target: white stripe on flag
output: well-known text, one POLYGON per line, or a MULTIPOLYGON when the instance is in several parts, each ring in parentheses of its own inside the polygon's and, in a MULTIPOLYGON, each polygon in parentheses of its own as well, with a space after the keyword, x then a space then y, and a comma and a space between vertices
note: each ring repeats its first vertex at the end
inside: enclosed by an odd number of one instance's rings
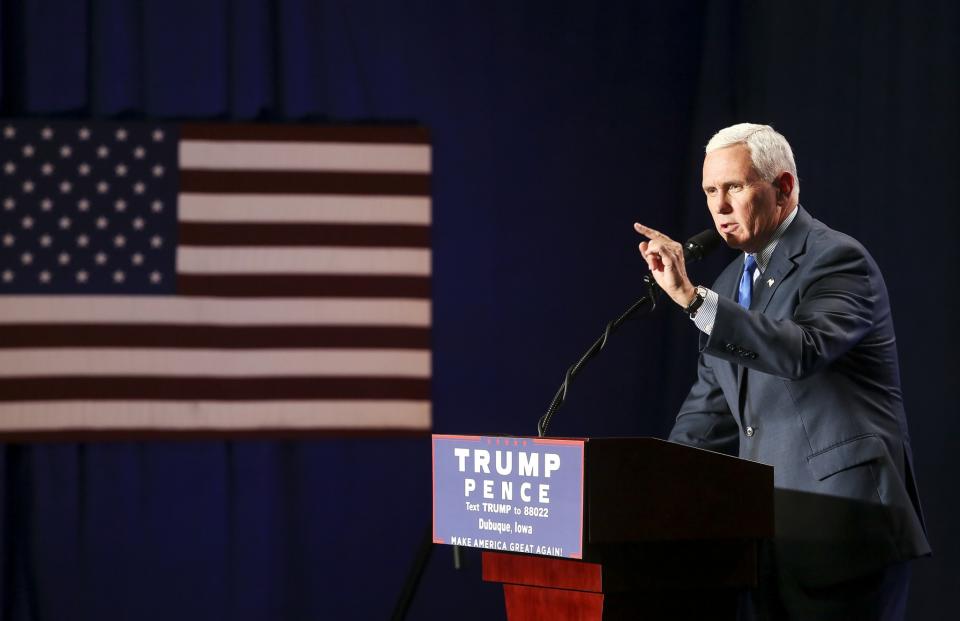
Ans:
POLYGON ((188 274, 361 274, 426 276, 430 274, 430 251, 425 249, 343 248, 327 247, 305 248, 271 247, 206 247, 180 246, 177 250, 177 272, 188 274))
POLYGON ((81 429, 114 429, 127 430, 148 429, 201 431, 205 429, 375 429, 380 428, 429 429, 431 421, 431 405, 429 401, 408 401, 318 400, 314 401, 265 401, 243 402, 198 401, 38 401, 19 403, 0 403, 0 431, 14 430, 19 432, 81 429))
POLYGON ((187 298, 167 296, 62 296, 28 295, 30 296, 4 296, 2 321, 6 324, 62 323, 125 324, 222 325, 389 325, 426 327, 430 325, 431 311, 429 300, 327 298, 307 299, 187 298))
POLYGON ((277 222, 385 224, 410 224, 429 225, 431 221, 431 203, 428 197, 303 195, 231 194, 208 194, 184 193, 179 196, 179 220, 186 222, 249 222, 258 223, 277 222))
POLYGON ((418 145, 288 142, 181 140, 179 147, 180 168, 185 169, 234 170, 346 171, 430 173, 431 150, 429 145, 418 145))
POLYGON ((323 349, 301 349, 293 350, 259 349, 237 350, 117 348, 59 348, 25 349, 0 349, 0 375, 8 377, 108 376, 232 377, 327 376, 359 376, 428 378, 431 370, 429 350, 323 349))

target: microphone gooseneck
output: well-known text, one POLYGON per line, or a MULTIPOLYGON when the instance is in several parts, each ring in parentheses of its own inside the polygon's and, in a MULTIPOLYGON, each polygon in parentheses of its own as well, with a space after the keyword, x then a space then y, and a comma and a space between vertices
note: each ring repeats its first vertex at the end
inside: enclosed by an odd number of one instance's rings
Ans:
MULTIPOLYGON (((661 289, 648 272, 642 279, 648 293, 631 305, 627 310, 614 320, 607 323, 603 333, 580 358, 577 362, 567 369, 563 382, 555 394, 545 414, 537 421, 538 437, 545 437, 552 418, 565 401, 570 383, 586 363, 600 352, 606 345, 610 335, 642 308, 646 307, 646 313, 652 312, 656 307, 656 301, 661 289)), ((721 237, 714 228, 709 228, 691 237, 682 245, 685 263, 693 263, 699 261, 712 252, 720 245, 721 237)))

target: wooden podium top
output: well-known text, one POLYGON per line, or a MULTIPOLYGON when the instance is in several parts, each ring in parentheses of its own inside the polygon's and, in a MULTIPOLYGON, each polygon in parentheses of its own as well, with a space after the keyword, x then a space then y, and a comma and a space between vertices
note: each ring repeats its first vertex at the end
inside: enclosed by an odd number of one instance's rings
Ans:
POLYGON ((773 467, 653 438, 532 438, 492 436, 434 436, 434 541, 504 551, 601 561, 626 546, 684 542, 755 540, 773 537, 773 467))
POLYGON ((773 509, 773 468, 767 465, 652 438, 594 438, 586 441, 586 489, 585 512, 587 544, 718 539, 749 539, 772 538, 774 530, 773 509))

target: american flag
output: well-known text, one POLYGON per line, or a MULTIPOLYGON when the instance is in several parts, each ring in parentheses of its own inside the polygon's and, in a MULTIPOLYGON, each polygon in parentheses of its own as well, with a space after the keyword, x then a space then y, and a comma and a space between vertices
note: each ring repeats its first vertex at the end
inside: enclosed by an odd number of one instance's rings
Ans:
POLYGON ((423 128, 215 124, 183 124, 9 120, 0 127, 0 436, 148 433, 237 433, 298 430, 373 431, 424 431, 430 428, 430 153, 428 134, 423 128))

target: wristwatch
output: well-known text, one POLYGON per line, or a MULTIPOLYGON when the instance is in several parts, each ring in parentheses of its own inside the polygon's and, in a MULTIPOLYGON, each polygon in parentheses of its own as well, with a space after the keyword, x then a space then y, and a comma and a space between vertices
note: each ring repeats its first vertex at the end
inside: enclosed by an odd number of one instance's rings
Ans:
POLYGON ((706 288, 702 286, 697 286, 695 296, 688 306, 684 307, 682 310, 692 317, 695 316, 697 311, 705 300, 707 292, 706 288))

